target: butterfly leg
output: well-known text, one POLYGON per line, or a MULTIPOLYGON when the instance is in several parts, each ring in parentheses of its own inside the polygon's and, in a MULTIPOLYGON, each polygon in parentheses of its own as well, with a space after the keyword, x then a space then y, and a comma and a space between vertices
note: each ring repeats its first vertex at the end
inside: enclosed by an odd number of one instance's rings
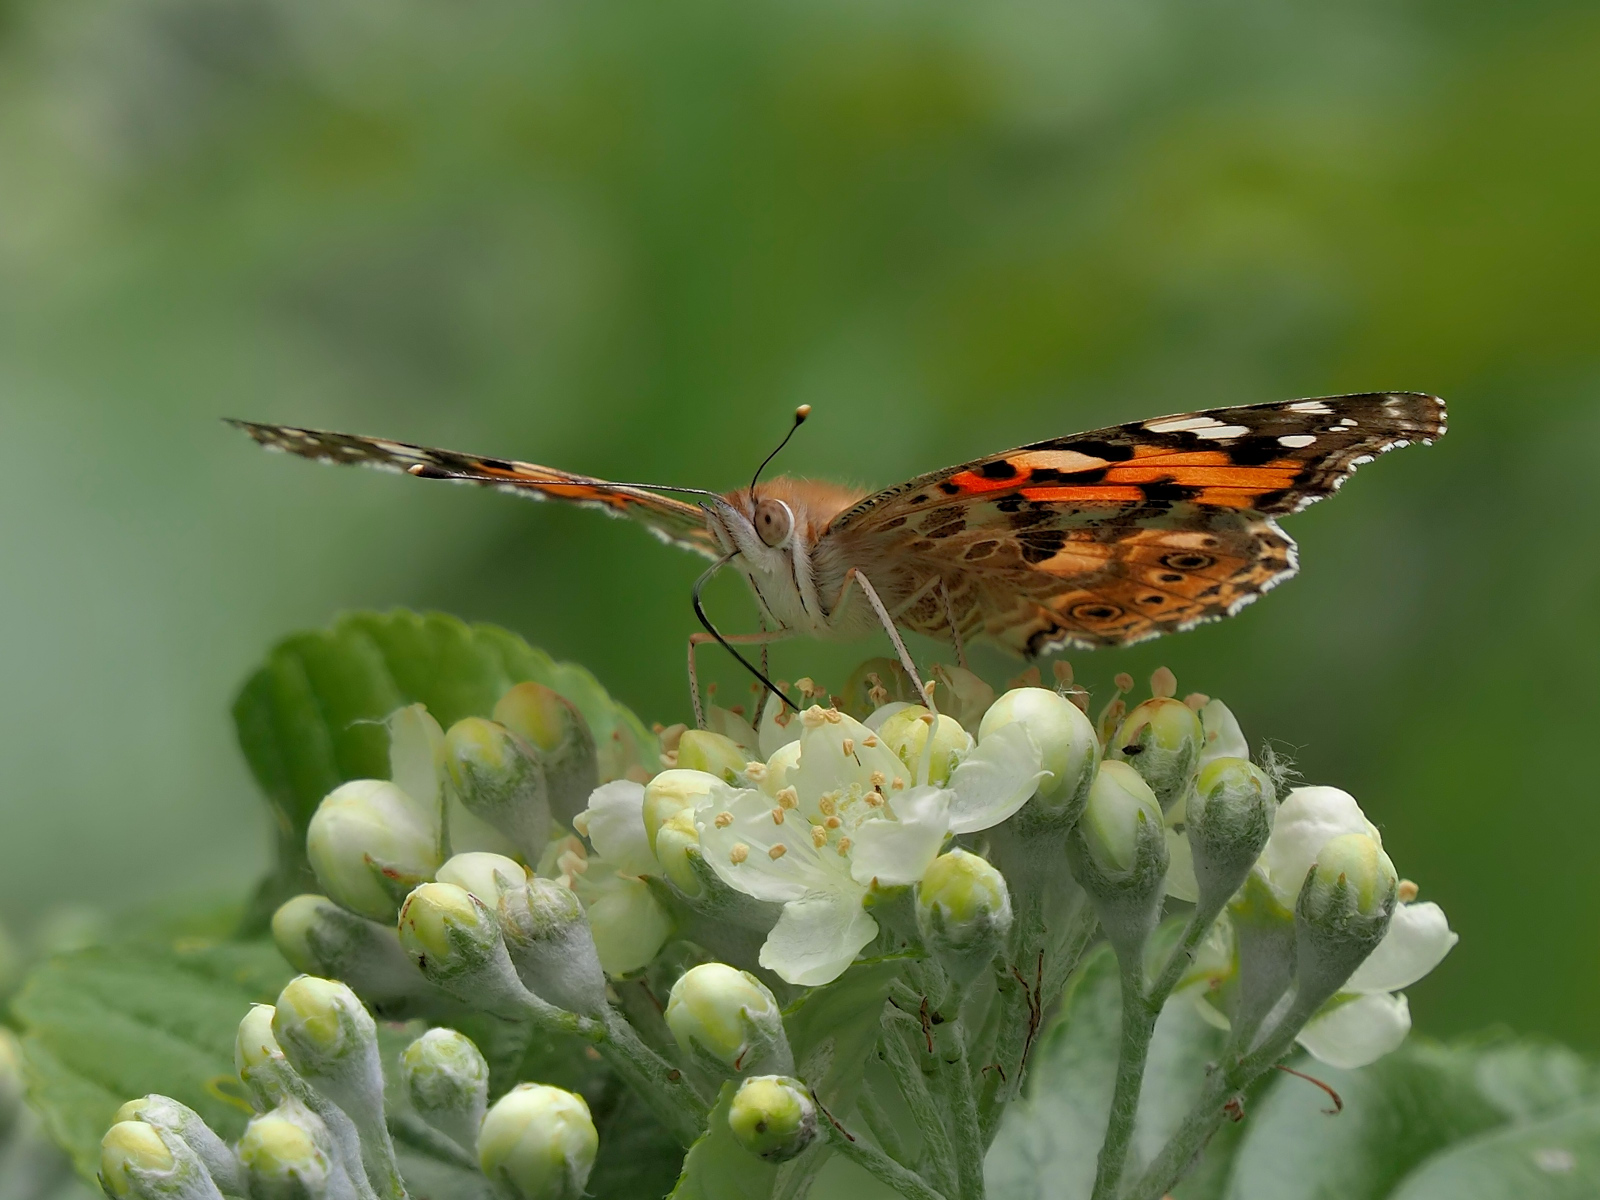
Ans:
MULTIPOLYGON (((696 650, 699 645, 718 641, 713 635, 705 632, 695 632, 690 635, 688 642, 687 662, 692 705, 696 729, 706 729, 706 723, 697 676, 696 650)), ((763 673, 766 674, 766 647, 771 643, 791 636, 791 630, 776 630, 757 633, 725 636, 724 642, 746 645, 761 645, 763 655, 763 673)))
POLYGON ((938 586, 945 614, 950 630, 957 659, 957 665, 963 670, 969 669, 964 650, 964 643, 955 612, 945 581, 941 575, 938 586))
MULTIPOLYGON (((917 691, 930 711, 936 715, 938 711, 930 691, 923 683, 912 659, 885 605, 865 575, 857 568, 850 568, 846 575, 845 585, 841 592, 841 602, 852 581, 858 583, 891 640, 901 662, 917 691)), ((839 612, 842 606, 837 604, 832 611, 839 612)))

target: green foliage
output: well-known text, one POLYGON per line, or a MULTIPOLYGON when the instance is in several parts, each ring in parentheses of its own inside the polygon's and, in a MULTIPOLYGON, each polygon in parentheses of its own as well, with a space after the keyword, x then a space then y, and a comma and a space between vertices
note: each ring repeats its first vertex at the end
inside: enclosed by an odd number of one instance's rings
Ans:
POLYGON ((80 1172, 91 1179, 97 1169, 100 1140, 122 1102, 153 1092, 171 1096, 197 1110, 222 1137, 237 1138, 252 1112, 234 1072, 233 1045, 238 1024, 251 1003, 272 1001, 293 973, 270 942, 177 944, 162 945, 151 942, 95 948, 54 958, 33 972, 12 1007, 23 1032, 31 1100, 45 1118, 51 1136, 70 1153, 80 1172))
MULTIPOLYGON (((1329 1096, 1305 1080, 1278 1074, 1246 1099, 1244 1121, 1224 1126, 1194 1172, 1176 1190, 1177 1200, 1440 1200, 1563 1199, 1593 1195, 1600 1175, 1600 1075, 1572 1051, 1547 1044, 1499 1037, 1447 1046, 1416 1038, 1368 1068, 1345 1072, 1304 1059, 1291 1064, 1335 1089, 1344 1111, 1331 1115, 1329 1096)), ((1114 1076, 1120 1002, 1115 961, 1104 946, 1089 957, 1055 1021, 1039 1039, 1026 1098, 1008 1113, 986 1164, 992 1200, 1080 1200, 1088 1196, 1114 1076)), ((1148 1161, 1179 1121, 1221 1047, 1222 1036, 1180 998, 1165 1011, 1157 1027, 1133 1150, 1135 1160, 1148 1161)))
POLYGON ((485 624, 471 626, 446 615, 398 612, 347 614, 327 630, 296 634, 280 642, 242 688, 232 710, 239 743, 255 777, 272 805, 278 836, 278 864, 258 895, 252 918, 258 926, 283 899, 297 891, 317 889, 305 860, 305 828, 322 797, 344 780, 389 777, 388 738, 383 719, 402 706, 421 701, 444 728, 467 715, 488 716, 501 695, 516 683, 533 680, 558 691, 581 710, 600 749, 602 768, 622 756, 655 755, 656 739, 632 713, 612 699, 588 671, 570 663, 559 663, 510 632, 485 624))

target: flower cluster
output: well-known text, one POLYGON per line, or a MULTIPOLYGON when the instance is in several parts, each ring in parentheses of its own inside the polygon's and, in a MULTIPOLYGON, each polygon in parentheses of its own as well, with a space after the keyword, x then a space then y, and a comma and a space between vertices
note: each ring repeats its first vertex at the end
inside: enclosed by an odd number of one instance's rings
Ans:
MULTIPOLYGON (((1029 678, 1000 696, 970 672, 945 666, 919 696, 877 662, 831 698, 804 680, 797 711, 771 696, 757 723, 713 706, 708 729, 665 733, 661 768, 606 780, 582 715, 548 687, 518 684, 485 716, 442 728, 420 704, 390 715, 390 779, 348 781, 325 797, 307 831, 307 855, 323 891, 291 898, 273 917, 274 938, 303 976, 241 1026, 239 1070, 259 1115, 232 1149, 171 1101, 136 1101, 107 1136, 104 1174, 113 1195, 405 1196, 387 1132, 372 1016, 431 1024, 399 1060, 409 1112, 514 1198, 580 1196, 597 1144, 583 1099, 537 1080, 520 1083, 489 1107, 488 1070, 475 1045, 453 1027, 483 1014, 549 1042, 577 1038, 687 1147, 715 1120, 735 1146, 807 1180, 835 1153, 902 1194, 956 1200, 982 1197, 982 1153, 1023 1079, 1039 1024, 1098 935, 1121 961, 1125 1011, 1120 1070, 1095 1195, 1118 1195, 1155 1014, 1178 994, 1230 1032, 1200 1105, 1130 1195, 1162 1195, 1189 1164, 1229 1102, 1298 1043, 1326 1063, 1355 1067, 1396 1047, 1410 1026, 1403 989, 1437 965, 1455 941, 1441 910, 1400 877, 1355 799, 1330 786, 1284 789, 1278 764, 1256 760, 1228 707, 1203 695, 1179 699, 1171 672, 1156 672, 1148 699, 1127 708, 1128 679, 1096 717, 1064 668, 1052 690, 1029 678), (791 1023, 808 990, 845 982, 862 959, 893 967, 893 978, 868 995, 878 1049, 921 1148, 913 1157, 889 1124, 852 1134, 824 1108, 817 1078, 791 1023)), ((869 1096, 827 1100, 865 1114, 887 1110, 869 1096)))

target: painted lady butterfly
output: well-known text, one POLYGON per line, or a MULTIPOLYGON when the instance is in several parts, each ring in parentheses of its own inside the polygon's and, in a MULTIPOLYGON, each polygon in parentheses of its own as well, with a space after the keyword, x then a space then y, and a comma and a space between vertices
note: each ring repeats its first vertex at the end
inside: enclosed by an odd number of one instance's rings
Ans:
POLYGON ((1230 615, 1296 572, 1295 544, 1275 520, 1332 494, 1356 468, 1381 453, 1415 442, 1430 443, 1446 431, 1443 401, 1420 393, 1370 393, 1211 410, 1138 422, 1036 443, 922 476, 871 495, 840 485, 779 477, 723 494, 693 489, 615 483, 532 464, 456 453, 381 439, 234 421, 265 447, 321 461, 358 464, 492 486, 521 495, 558 499, 633 518, 667 541, 736 567, 747 577, 763 613, 766 632, 721 640, 764 643, 797 633, 824 638, 860 637, 881 623, 915 677, 896 627, 955 642, 983 636, 1029 658, 1062 648, 1126 645, 1230 615), (668 490, 698 495, 699 504, 663 496, 668 490))

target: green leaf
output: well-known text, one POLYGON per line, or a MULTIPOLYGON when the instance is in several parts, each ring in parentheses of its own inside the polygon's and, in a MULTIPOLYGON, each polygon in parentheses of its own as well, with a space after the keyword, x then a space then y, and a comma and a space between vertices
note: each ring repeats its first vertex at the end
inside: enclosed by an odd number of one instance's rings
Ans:
POLYGON ((516 683, 535 680, 561 693, 583 713, 600 751, 603 780, 621 773, 623 760, 655 761, 657 741, 634 714, 611 698, 589 672, 573 664, 559 663, 508 631, 489 625, 469 625, 448 615, 396 612, 346 614, 328 630, 296 634, 279 643, 243 687, 232 708, 238 739, 252 773, 272 804, 277 826, 278 864, 252 909, 252 928, 261 927, 277 903, 298 891, 316 889, 303 852, 305 829, 320 800, 338 784, 354 778, 388 778, 388 736, 381 722, 398 707, 420 701, 445 728, 468 715, 488 716, 501 695, 516 683))
POLYGON ((1504 1200, 1507 1196, 1525 1200, 1586 1200, 1600 1194, 1600 1103, 1589 1102, 1541 1120, 1500 1129, 1469 1140, 1433 1157, 1409 1175, 1392 1195, 1394 1200, 1504 1200))
POLYGON ((635 1093, 620 1084, 614 1086, 606 1104, 594 1112, 600 1139, 597 1159, 586 1190, 590 1200, 644 1200, 669 1194, 684 1167, 684 1153, 680 1144, 651 1114, 635 1093))
POLYGON ((90 1179, 97 1169, 100 1140, 120 1104, 153 1091, 169 1095, 196 1109, 225 1139, 239 1136, 251 1112, 233 1070, 233 1044, 237 1026, 252 1002, 271 1002, 292 973, 270 942, 236 943, 181 942, 164 945, 100 947, 51 959, 32 972, 12 1006, 21 1028, 31 1099, 42 1115, 51 1136, 70 1153, 78 1170, 90 1179))
MULTIPOLYGON (((1009 1107, 985 1162, 990 1200, 1077 1200, 1089 1196, 1114 1084, 1120 1020, 1120 993, 1116 961, 1108 946, 1101 946, 1087 956, 1073 979, 1056 1020, 1041 1034, 1032 1056, 1026 1096, 1009 1107)), ((1166 1140, 1203 1085, 1206 1065, 1220 1050, 1221 1036, 1181 997, 1165 1006, 1152 1042, 1132 1151, 1134 1166, 1150 1159, 1166 1140)))
POLYGON ((832 1106, 855 1094, 879 1036, 881 1014, 891 984, 903 970, 903 960, 893 957, 855 963, 836 981, 807 991, 784 1012, 784 1023, 800 1076, 813 1086, 825 1105, 832 1106))

